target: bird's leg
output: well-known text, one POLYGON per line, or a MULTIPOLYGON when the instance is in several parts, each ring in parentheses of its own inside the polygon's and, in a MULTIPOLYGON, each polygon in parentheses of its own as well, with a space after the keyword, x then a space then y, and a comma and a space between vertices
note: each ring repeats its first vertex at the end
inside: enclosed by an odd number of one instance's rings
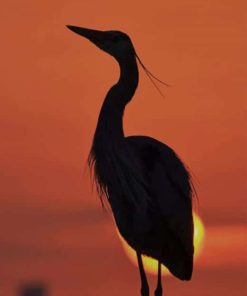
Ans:
POLYGON ((141 280, 141 295, 144 296, 149 296, 149 288, 147 279, 143 265, 141 254, 138 252, 136 252, 137 256, 138 263, 139 269, 141 280))
POLYGON ((158 275, 157 286, 155 292, 155 296, 162 296, 162 286, 161 271, 161 264, 159 260, 158 262, 158 275))

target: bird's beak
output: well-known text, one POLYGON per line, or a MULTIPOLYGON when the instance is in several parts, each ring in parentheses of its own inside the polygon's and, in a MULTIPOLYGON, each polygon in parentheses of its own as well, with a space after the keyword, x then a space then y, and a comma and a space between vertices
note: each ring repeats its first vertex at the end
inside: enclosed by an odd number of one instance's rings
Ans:
POLYGON ((100 46, 104 41, 106 36, 104 31, 95 30, 91 29, 83 28, 75 26, 67 25, 67 28, 74 32, 86 38, 95 44, 95 45, 100 46))

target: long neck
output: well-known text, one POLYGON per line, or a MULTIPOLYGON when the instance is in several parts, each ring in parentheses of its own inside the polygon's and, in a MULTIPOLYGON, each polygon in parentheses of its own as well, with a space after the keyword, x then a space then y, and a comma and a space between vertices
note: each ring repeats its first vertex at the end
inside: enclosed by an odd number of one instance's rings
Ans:
POLYGON ((94 141, 100 141, 102 146, 105 141, 108 145, 110 142, 120 140, 124 138, 123 123, 123 117, 124 111, 126 104, 130 101, 134 94, 138 84, 138 69, 135 56, 134 55, 123 60, 119 60, 120 72, 120 77, 118 82, 111 88, 107 94, 101 109, 96 130, 95 135, 94 141))

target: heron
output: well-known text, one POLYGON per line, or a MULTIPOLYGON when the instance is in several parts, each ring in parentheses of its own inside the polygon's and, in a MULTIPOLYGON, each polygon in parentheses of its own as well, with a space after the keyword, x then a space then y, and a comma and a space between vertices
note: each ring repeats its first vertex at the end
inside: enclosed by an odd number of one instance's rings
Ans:
POLYGON ((137 88, 139 79, 138 70, 138 60, 149 76, 157 79, 143 64, 137 54, 130 37, 124 32, 112 30, 104 31, 67 25, 70 30, 89 40, 100 49, 109 54, 118 62, 120 69, 119 80, 108 91, 101 108, 88 160, 89 165, 93 172, 98 193, 103 206, 109 204, 119 232, 126 242, 135 250, 139 269, 141 284, 141 296, 149 296, 149 286, 142 259, 142 254, 157 259, 157 285, 154 292, 155 296, 163 296, 161 268, 163 264, 173 275, 181 280, 190 280, 192 276, 194 247, 193 242, 194 231, 192 205, 193 185, 189 170, 172 148, 156 139, 146 136, 139 135, 131 136, 125 136, 123 128, 123 118, 126 105, 131 101, 137 88))

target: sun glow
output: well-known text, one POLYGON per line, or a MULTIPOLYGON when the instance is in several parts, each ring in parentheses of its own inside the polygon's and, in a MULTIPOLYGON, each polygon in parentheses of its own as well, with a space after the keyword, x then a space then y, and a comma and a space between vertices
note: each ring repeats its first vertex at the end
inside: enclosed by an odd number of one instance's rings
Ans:
MULTIPOLYGON (((205 235, 205 229, 201 220, 197 214, 193 212, 194 230, 194 246, 195 250, 194 257, 196 260, 202 251, 203 243, 205 235)), ((145 269, 148 273, 153 274, 157 274, 157 260, 144 256, 143 257, 143 261, 145 269)), ((127 256, 130 260, 131 262, 137 266, 136 253, 124 240, 118 232, 118 234, 122 243, 123 248, 127 256)), ((165 275, 169 275, 170 273, 167 268, 165 268, 162 264, 162 274, 165 275)))

